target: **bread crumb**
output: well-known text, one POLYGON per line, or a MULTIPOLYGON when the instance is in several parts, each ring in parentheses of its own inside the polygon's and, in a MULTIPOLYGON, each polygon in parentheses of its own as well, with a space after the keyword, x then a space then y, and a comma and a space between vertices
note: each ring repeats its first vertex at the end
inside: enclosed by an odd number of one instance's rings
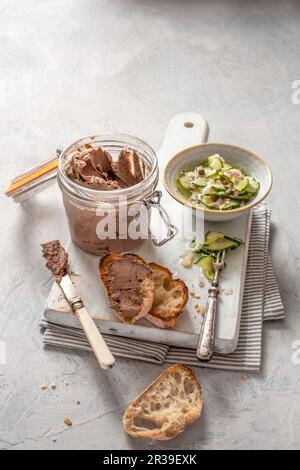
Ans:
POLYGON ((202 279, 198 281, 198 284, 200 288, 204 288, 205 286, 205 281, 202 279))
POLYGON ((41 387, 42 390, 47 390, 49 386, 47 385, 49 384, 42 384, 41 387))
POLYGON ((194 307, 197 313, 203 315, 205 313, 206 309, 206 307, 202 305, 196 304, 194 307))
POLYGON ((247 380, 248 377, 247 374, 243 374, 242 376, 241 374, 241 380, 245 380, 243 381, 247 380))
POLYGON ((51 385, 50 385, 53 390, 56 389, 56 384, 55 383, 51 383, 51 385))
POLYGON ((67 417, 64 419, 64 423, 68 426, 72 426, 73 423, 71 419, 67 417))
POLYGON ((77 400, 76 403, 78 405, 80 405, 81 401, 80 403, 80 400, 77 400))
POLYGON ((196 299, 200 299, 201 297, 195 290, 191 290, 190 292, 189 290, 189 293, 192 297, 196 299))
POLYGON ((53 443, 57 442, 57 439, 55 437, 52 441, 53 443))
POLYGON ((69 273, 70 275, 76 277, 80 277, 81 275, 80 274, 75 272, 71 270, 69 273))

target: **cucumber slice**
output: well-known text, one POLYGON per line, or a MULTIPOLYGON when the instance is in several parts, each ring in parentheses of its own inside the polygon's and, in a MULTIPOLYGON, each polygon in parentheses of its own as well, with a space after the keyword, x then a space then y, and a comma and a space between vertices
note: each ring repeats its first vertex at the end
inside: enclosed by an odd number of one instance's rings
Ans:
POLYGON ((228 176, 221 172, 220 177, 220 181, 222 184, 231 185, 232 185, 232 181, 231 180, 228 176))
POLYGON ((202 198, 202 202, 207 208, 217 210, 228 210, 240 207, 240 201, 227 198, 217 197, 213 195, 206 195, 202 198))
POLYGON ((206 233, 204 243, 202 248, 208 252, 209 250, 214 251, 224 250, 228 250, 236 248, 244 243, 240 238, 228 236, 221 232, 210 231, 206 233))
POLYGON ((232 165, 225 160, 222 156, 218 157, 221 159, 222 165, 222 170, 225 171, 226 171, 233 168, 233 165, 232 165))
POLYGON ((208 194, 212 196, 214 196, 218 198, 220 197, 224 198, 222 197, 227 197, 227 193, 223 191, 218 191, 211 189, 213 190, 210 190, 208 194))
POLYGON ((190 179, 188 175, 186 174, 184 174, 180 176, 179 175, 178 180, 183 188, 188 189, 190 189, 190 179))
POLYGON ((208 163, 209 167, 213 170, 215 170, 219 171, 223 166, 222 160, 221 159, 219 155, 213 155, 209 157, 208 158, 208 163))
POLYGON ((239 246, 243 243, 240 239, 234 237, 228 236, 221 232, 211 231, 206 233, 205 240, 202 248, 208 252, 209 250, 213 251, 226 250, 233 249, 239 246))
POLYGON ((211 255, 212 253, 212 251, 204 246, 202 246, 201 250, 197 253, 201 253, 207 255, 211 255))
POLYGON ((184 197, 188 199, 190 198, 192 193, 191 192, 190 190, 185 188, 186 187, 183 187, 179 179, 179 177, 176 182, 177 186, 177 188, 184 197))
POLYGON ((207 184, 208 183, 207 178, 203 177, 200 177, 196 178, 193 182, 194 185, 201 187, 205 187, 207 184))
POLYGON ((211 283, 214 278, 213 263, 213 257, 209 255, 205 255, 201 257, 194 263, 202 270, 202 271, 205 276, 211 283))
POLYGON ((234 187, 237 191, 241 192, 246 190, 248 186, 249 182, 248 178, 246 177, 242 177, 242 178, 234 182, 234 187))
POLYGON ((250 195, 257 193, 260 187, 260 185, 258 181, 253 177, 251 176, 249 176, 247 177, 248 181, 247 191, 250 193, 253 193, 250 195))
POLYGON ((209 195, 205 195, 202 199, 202 202, 207 208, 219 210, 221 209, 221 205, 223 200, 221 198, 217 198, 213 196, 209 195))
POLYGON ((240 201, 246 201, 252 198, 253 197, 253 193, 250 193, 246 192, 238 196, 228 195, 228 198, 233 200, 240 201))
POLYGON ((226 190, 225 186, 221 183, 213 183, 211 187, 216 191, 219 192, 219 191, 223 192, 227 191, 226 190))
POLYGON ((236 200, 233 200, 229 198, 225 198, 222 203, 220 207, 221 210, 227 210, 234 209, 240 207, 240 201, 236 200))
POLYGON ((205 176, 208 178, 210 178, 218 176, 218 171, 214 169, 207 168, 206 170, 205 168, 205 176))
POLYGON ((224 175, 226 176, 234 183, 238 181, 244 177, 245 176, 240 170, 236 168, 233 168, 226 171, 224 171, 224 175))
POLYGON ((217 240, 224 239, 224 233, 215 231, 208 231, 205 236, 205 244, 208 245, 211 243, 215 242, 217 240))
POLYGON ((223 171, 227 171, 233 168, 233 166, 231 164, 227 163, 223 163, 223 171))
POLYGON ((236 242, 228 239, 222 238, 224 239, 220 239, 213 242, 208 245, 206 245, 206 244, 202 247, 208 251, 209 250, 214 252, 217 251, 224 250, 228 250, 236 248, 239 246, 236 242))
POLYGON ((230 240, 234 242, 239 246, 240 246, 244 243, 243 240, 239 239, 239 238, 226 235, 224 235, 224 238, 230 240))

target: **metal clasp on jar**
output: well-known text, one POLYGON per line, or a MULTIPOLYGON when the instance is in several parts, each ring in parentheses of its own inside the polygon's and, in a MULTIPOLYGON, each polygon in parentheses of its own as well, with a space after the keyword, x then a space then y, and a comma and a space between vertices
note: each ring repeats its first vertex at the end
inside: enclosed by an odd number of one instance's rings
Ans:
MULTIPOLYGON (((153 244, 158 247, 163 245, 171 239, 178 233, 178 229, 172 224, 169 216, 167 212, 164 208, 160 203, 162 195, 162 193, 160 190, 156 190, 141 202, 147 208, 149 216, 147 222, 141 217, 140 222, 146 227, 149 236, 152 240, 153 244), (151 213, 153 209, 157 210, 160 217, 167 230, 167 234, 166 237, 159 241, 158 241, 156 237, 152 232, 150 226, 151 217, 151 213)), ((141 215, 141 211, 137 210, 134 216, 137 220, 141 215)))

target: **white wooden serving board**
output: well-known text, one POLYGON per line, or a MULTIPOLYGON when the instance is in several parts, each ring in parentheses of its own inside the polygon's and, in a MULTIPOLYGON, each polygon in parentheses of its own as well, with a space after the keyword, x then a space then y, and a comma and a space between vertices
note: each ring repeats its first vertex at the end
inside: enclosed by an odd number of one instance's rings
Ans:
MULTIPOLYGON (((110 308, 98 275, 99 258, 84 252, 71 242, 68 247, 71 276, 74 283, 86 306, 103 333, 107 333, 127 337, 168 344, 181 347, 196 348, 203 317, 196 309, 196 306, 205 306, 208 293, 209 283, 205 281, 205 286, 201 288, 198 282, 205 279, 197 266, 187 269, 181 266, 179 255, 185 250, 186 242, 181 237, 177 237, 161 247, 155 247, 150 240, 146 240, 139 248, 133 251, 141 256, 148 262, 153 261, 166 266, 171 270, 174 276, 183 279, 192 293, 184 311, 175 329, 164 330, 156 328, 143 319, 133 325, 121 324, 110 308)), ((205 222, 198 236, 201 240, 206 231, 215 230, 236 236, 245 241, 245 245, 232 253, 228 254, 226 269, 222 272, 220 289, 225 290, 219 297, 218 312, 216 332, 216 351, 225 354, 231 353, 235 350, 238 340, 240 319, 242 304, 252 213, 248 213, 228 222, 205 222), (231 295, 227 294, 232 291, 231 295)), ((161 174, 168 159, 178 152, 186 148, 206 141, 208 133, 207 123, 201 115, 196 113, 184 113, 174 117, 169 124, 164 141, 158 155, 161 174), (184 123, 192 123, 194 127, 187 127, 184 123)), ((54 282, 45 306, 44 316, 48 321, 62 325, 80 328, 80 324, 65 299, 58 285, 54 282)), ((166 206, 172 217, 174 223, 179 227, 182 223, 179 213, 181 209, 178 203, 174 202, 160 184, 163 193, 162 204, 166 206)), ((185 227, 184 233, 189 233, 189 227, 185 227)))

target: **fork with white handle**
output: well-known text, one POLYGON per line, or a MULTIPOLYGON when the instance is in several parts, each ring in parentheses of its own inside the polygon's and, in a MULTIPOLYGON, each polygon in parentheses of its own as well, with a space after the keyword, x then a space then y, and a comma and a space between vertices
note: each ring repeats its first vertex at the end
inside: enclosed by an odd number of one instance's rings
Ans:
POLYGON ((223 251, 218 251, 216 259, 213 263, 214 278, 211 284, 211 288, 208 290, 209 296, 207 301, 205 314, 204 319, 201 330, 196 354, 198 359, 204 361, 208 361, 212 358, 214 350, 215 336, 215 332, 217 308, 217 300, 219 292, 218 283, 219 285, 219 276, 224 266, 225 254, 225 250, 223 251))

